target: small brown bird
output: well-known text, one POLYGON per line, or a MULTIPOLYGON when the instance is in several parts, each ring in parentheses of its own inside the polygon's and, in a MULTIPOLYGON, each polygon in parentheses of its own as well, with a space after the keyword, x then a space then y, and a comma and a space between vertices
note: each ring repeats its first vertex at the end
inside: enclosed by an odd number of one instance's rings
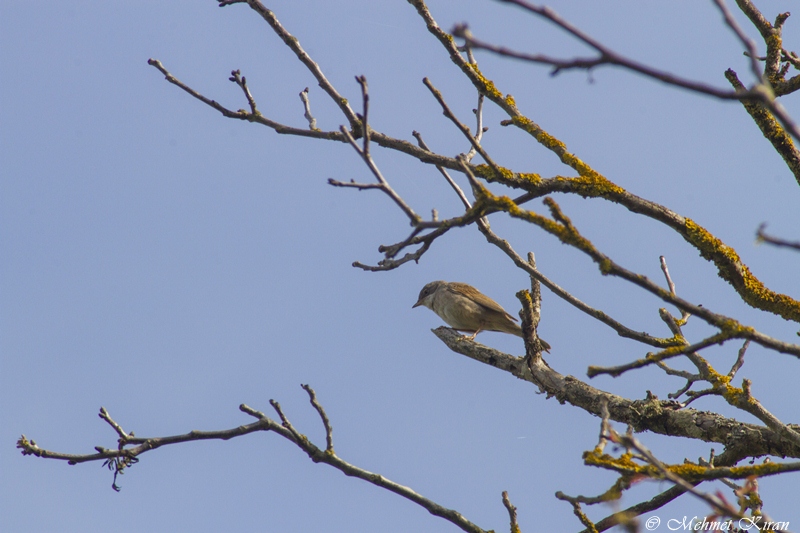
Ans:
MULTIPOLYGON (((516 323, 516 319, 503 309, 497 302, 486 296, 470 285, 458 282, 434 281, 424 286, 419 295, 418 301, 411 307, 425 306, 432 310, 450 326, 454 329, 468 333, 473 333, 470 339, 474 339, 476 335, 482 331, 494 331, 507 333, 522 337, 522 328, 516 323)), ((540 338, 544 350, 549 352, 551 346, 540 338)))

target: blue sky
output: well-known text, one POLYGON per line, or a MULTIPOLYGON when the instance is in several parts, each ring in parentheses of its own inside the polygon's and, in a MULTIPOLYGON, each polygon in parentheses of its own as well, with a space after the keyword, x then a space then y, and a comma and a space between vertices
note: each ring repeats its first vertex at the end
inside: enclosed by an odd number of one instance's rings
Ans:
MULTIPOLYGON (((417 263, 386 273, 364 273, 350 263, 379 261, 377 247, 406 237, 408 220, 378 192, 333 189, 326 179, 371 181, 368 170, 347 145, 279 135, 263 127, 224 118, 165 81, 146 59, 157 58, 182 81, 233 109, 247 107, 239 89, 227 80, 232 69, 242 70, 264 115, 298 127, 306 126, 298 93, 309 86, 312 109, 322 129, 333 130, 345 121, 301 64, 257 15, 244 6, 220 8, 208 2, 5 2, 0 9, 0 171, 0 531, 359 531, 454 531, 453 526, 398 497, 318 464, 276 435, 258 434, 226 442, 189 443, 148 453, 120 479, 121 493, 111 490, 111 475, 97 463, 74 466, 23 456, 13 446, 21 433, 48 449, 79 454, 116 444, 114 432, 96 416, 101 405, 127 430, 149 437, 234 427, 252 420, 237 410, 241 402, 270 413, 269 398, 278 399, 297 428, 321 445, 325 435, 299 384, 311 384, 333 421, 336 450, 344 459, 401 483, 459 512, 485 529, 505 530, 508 518, 499 494, 508 489, 524 530, 578 529, 570 507, 552 497, 554 492, 594 495, 606 489, 615 477, 582 465, 581 453, 595 446, 600 420, 535 393, 535 387, 451 352, 429 331, 442 323, 428 309, 411 309, 421 287, 434 278, 469 282, 517 314, 516 293, 529 279, 472 228, 450 232, 417 263)), ((614 69, 549 76, 547 69, 478 54, 481 69, 533 119, 611 181, 697 221, 735 249, 756 275, 775 290, 798 296, 798 255, 753 243, 760 222, 781 236, 798 239, 800 187, 739 105, 696 96, 614 69)), ((357 110, 360 106, 356 74, 370 80, 372 127, 405 140, 417 129, 433 149, 451 156, 469 149, 420 81, 427 75, 466 122, 477 97, 407 2, 389 2, 278 2, 268 5, 357 110)), ((731 66, 746 78, 747 62, 711 2, 552 2, 548 5, 591 35, 634 58, 725 88, 723 71, 731 66)), ((658 256, 666 256, 680 295, 783 339, 796 342, 797 326, 749 309, 676 234, 609 203, 561 195, 555 198, 585 235, 620 264, 661 282, 658 256)), ((656 300, 618 280, 601 277, 588 259, 535 228, 494 216, 491 226, 523 252, 535 251, 540 269, 577 296, 636 329, 666 336, 656 300)), ((561 373, 583 377, 589 364, 616 365, 643 356, 645 349, 579 313, 544 290, 541 332, 554 348, 547 361, 561 373)), ((536 19, 492 1, 429 1, 430 9, 444 29, 466 20, 478 37, 554 56, 589 52, 536 19)), ((434 168, 376 148, 374 158, 391 184, 420 213, 457 214, 461 205, 434 168)), ((754 379, 754 394, 780 419, 797 423, 798 360, 752 347, 740 376, 754 379)), ((485 147, 503 166, 544 175, 574 174, 527 137, 498 125, 503 115, 487 107, 485 147)), ((649 370, 616 379, 598 377, 591 384, 635 399, 649 390, 663 398, 684 383, 649 370)), ((796 474, 760 481, 766 513, 797 526, 796 474)), ((644 434, 639 437, 666 461, 707 457, 711 445, 644 434)), ((662 517, 703 516, 707 507, 686 498, 657 513, 662 517)), ((510 353, 524 353, 519 338, 488 332, 477 340, 510 353)), ((729 343, 706 354, 726 373, 740 346, 729 343)), ((645 483, 622 501, 629 506, 668 487, 645 483)), ((754 421, 709 398, 694 406, 754 421)), ((788 1, 761 1, 768 19, 794 6, 788 1)), ((786 48, 800 49, 796 20, 786 24, 786 48)), ((694 319, 685 330, 696 341, 710 330, 694 319)), ((612 512, 608 507, 588 510, 596 520, 612 512)), ((799 117, 795 96, 782 102, 799 117)))

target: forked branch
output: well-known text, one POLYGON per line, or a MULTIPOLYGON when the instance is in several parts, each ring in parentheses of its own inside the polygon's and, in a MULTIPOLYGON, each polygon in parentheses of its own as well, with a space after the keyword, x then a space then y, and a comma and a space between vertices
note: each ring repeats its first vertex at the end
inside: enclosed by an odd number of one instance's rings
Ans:
MULTIPOLYGON (((113 420, 105 409, 101 408, 100 417, 112 427, 119 437, 119 449, 95 448, 97 453, 83 455, 54 452, 41 448, 23 435, 17 442, 17 448, 23 450, 21 454, 66 461, 72 465, 85 462, 104 461, 116 461, 128 468, 143 454, 163 446, 199 440, 226 440, 259 431, 272 431, 302 449, 314 462, 327 464, 351 477, 355 477, 392 492, 422 507, 432 514, 441 517, 468 533, 486 533, 483 529, 468 520, 457 511, 447 508, 422 495, 379 474, 365 470, 341 459, 333 450, 331 424, 313 389, 307 385, 301 385, 308 394, 313 407, 320 414, 326 433, 327 446, 324 450, 318 447, 292 425, 277 401, 269 401, 281 419, 280 424, 262 413, 242 403, 238 409, 254 418, 255 422, 225 430, 211 431, 192 431, 186 434, 163 437, 140 438, 126 432, 113 420)), ((115 475, 115 482, 117 473, 123 473, 121 468, 115 475)))

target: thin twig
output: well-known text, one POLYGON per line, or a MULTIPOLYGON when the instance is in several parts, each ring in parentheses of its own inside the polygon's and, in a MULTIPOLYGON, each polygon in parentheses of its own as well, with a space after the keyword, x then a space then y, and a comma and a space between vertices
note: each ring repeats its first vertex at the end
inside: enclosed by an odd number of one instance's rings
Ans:
MULTIPOLYGON (((676 288, 674 283, 670 275, 665 257, 662 254, 659 258, 662 270, 666 279, 670 291, 673 295, 677 296, 676 288)), ((686 311, 681 309, 682 315, 680 321, 680 325, 685 325, 686 322, 691 315, 686 311)))
POLYGON ((701 492, 691 483, 671 471, 659 460, 631 434, 624 435, 616 433, 615 437, 618 441, 627 448, 635 450, 642 456, 646 458, 649 464, 655 466, 664 477, 676 485, 691 493, 712 507, 715 511, 727 516, 738 518, 742 517, 737 509, 734 508, 723 499, 716 495, 701 492))
POLYGON ((588 377, 593 377, 603 374, 607 374, 613 377, 617 377, 628 371, 635 369, 642 368, 646 366, 691 352, 696 352, 710 346, 723 343, 731 338, 728 334, 718 333, 696 343, 688 345, 681 345, 668 348, 657 353, 647 353, 645 358, 621 365, 609 367, 590 366, 587 372, 588 377))
MULTIPOLYGON (((694 383, 701 380, 703 378, 698 374, 694 374, 669 368, 665 363, 661 362, 655 363, 669 375, 674 375, 685 378, 687 380, 685 385, 675 392, 671 393, 668 393, 668 398, 673 399, 677 399, 688 391, 694 383)), ((687 404, 681 404, 685 406, 687 404)))
POLYGON ((332 433, 332 426, 328 417, 324 409, 317 399, 315 391, 307 384, 304 384, 300 386, 308 393, 311 404, 321 417, 326 433, 326 453, 334 453, 332 433))
POLYGON ((369 97, 368 86, 366 77, 362 75, 355 78, 361 87, 362 99, 362 114, 360 117, 363 140, 362 147, 362 155, 366 158, 370 158, 370 135, 368 118, 369 116, 369 97))
MULTIPOLYGON (((472 206, 463 191, 448 173, 445 168, 440 165, 436 165, 436 167, 454 190, 459 198, 467 209, 470 209, 472 206)), ((421 134, 417 131, 413 131, 412 134, 417 140, 420 147, 430 152, 429 148, 422 138, 421 134)))
POLYGON ((501 176, 502 172, 500 168, 486 152, 478 141, 479 135, 473 136, 468 127, 461 122, 450 109, 440 91, 439 92, 426 76, 423 82, 439 103, 443 110, 443 114, 452 121, 470 142, 471 146, 479 153, 484 160, 494 171, 497 176, 501 176))
POLYGON ((256 102, 249 89, 246 82, 246 78, 242 76, 240 70, 233 70, 229 79, 229 81, 236 83, 242 90, 249 105, 251 109, 251 113, 254 115, 259 115, 260 113, 257 108, 256 102))
POLYGON ((768 427, 784 438, 788 441, 800 446, 800 432, 790 427, 782 422, 774 415, 765 408, 751 393, 751 386, 752 382, 748 379, 744 379, 742 385, 741 394, 734 397, 730 395, 725 395, 725 399, 731 404, 753 415, 763 422, 768 427))
POLYGON ((762 223, 757 230, 756 236, 757 234, 756 242, 759 243, 764 242, 779 247, 785 247, 800 250, 800 241, 793 242, 773 237, 765 233, 766 223, 762 223))
POLYGON ((120 443, 124 443, 133 436, 133 433, 129 434, 123 430, 121 426, 113 420, 107 410, 103 406, 100 409, 99 417, 108 423, 117 433, 120 438, 120 443))
POLYGON ((328 180, 329 184, 340 187, 355 187, 361 190, 373 188, 379 189, 392 199, 411 221, 412 226, 419 223, 423 220, 392 188, 379 170, 370 153, 370 129, 368 121, 369 97, 367 81, 365 76, 355 77, 362 90, 363 114, 359 117, 361 130, 363 137, 362 147, 358 146, 350 131, 344 126, 340 126, 340 130, 348 142, 361 157, 377 180, 378 184, 360 184, 353 182, 348 184, 331 179, 328 180))
POLYGON ((272 129, 279 134, 285 134, 322 139, 345 141, 344 137, 337 132, 327 132, 296 128, 279 123, 269 119, 259 112, 250 112, 243 110, 234 111, 205 96, 183 83, 173 75, 157 59, 149 59, 148 63, 162 73, 167 81, 183 90, 198 100, 218 111, 225 117, 252 122, 259 123, 272 129))
POLYGON ((711 395, 718 395, 717 391, 713 389, 706 389, 699 391, 687 391, 686 394, 688 399, 683 402, 684 407, 688 406, 696 400, 703 397, 711 395))
POLYGON ((267 9, 262 3, 256 0, 246 0, 246 2, 230 2, 223 0, 218 2, 220 7, 233 3, 245 3, 262 17, 286 45, 290 48, 316 79, 319 85, 329 96, 345 116, 352 128, 358 123, 357 115, 350 107, 348 102, 333 86, 327 79, 319 66, 305 51, 300 44, 299 40, 284 28, 271 10, 267 9))
MULTIPOLYGON (((478 93, 478 103, 476 109, 473 109, 473 112, 476 116, 476 132, 474 136, 475 141, 480 145, 483 135, 488 129, 483 126, 483 106, 485 97, 482 93, 478 93)), ((466 155, 466 160, 470 162, 477 152, 476 148, 472 146, 466 155)))
POLYGON ((383 176, 369 153, 364 151, 359 147, 351 134, 345 126, 341 126, 340 130, 350 144, 362 158, 378 181, 378 184, 367 184, 345 183, 330 179, 328 180, 329 184, 340 187, 356 187, 362 189, 367 189, 374 188, 379 189, 390 197, 406 215, 410 220, 413 225, 422 221, 422 218, 414 212, 412 208, 393 190, 383 176))
POLYGON ((680 341, 655 337, 643 332, 636 331, 615 320, 605 313, 588 305, 558 285, 522 258, 506 240, 502 239, 490 230, 483 230, 482 232, 488 241, 499 248, 511 258, 515 265, 523 270, 536 279, 558 296, 579 310, 612 328, 620 337, 629 338, 656 347, 679 346, 680 341))
POLYGON ((750 61, 750 66, 752 74, 761 86, 766 86, 766 82, 760 69, 757 57, 758 53, 755 42, 746 35, 736 21, 723 0, 713 0, 715 4, 722 14, 726 24, 733 32, 744 46, 747 51, 747 55, 750 61))
POLYGON ((738 371, 744 364, 744 357, 747 349, 749 346, 751 340, 747 339, 739 350, 736 361, 727 375, 729 379, 733 379, 738 371))
POLYGON ((281 419, 282 425, 293 436, 296 443, 300 443, 307 439, 295 429, 281 408, 280 403, 273 399, 270 399, 269 402, 281 419))
POLYGON ((517 508, 513 506, 509 499, 507 491, 502 491, 502 501, 507 510, 509 514, 510 524, 510 533, 519 533, 519 526, 517 522, 517 508))
POLYGON ((299 95, 304 106, 304 117, 308 121, 309 125, 309 129, 317 131, 316 120, 313 116, 310 109, 310 103, 308 95, 309 91, 308 86, 304 90, 299 93, 299 95))

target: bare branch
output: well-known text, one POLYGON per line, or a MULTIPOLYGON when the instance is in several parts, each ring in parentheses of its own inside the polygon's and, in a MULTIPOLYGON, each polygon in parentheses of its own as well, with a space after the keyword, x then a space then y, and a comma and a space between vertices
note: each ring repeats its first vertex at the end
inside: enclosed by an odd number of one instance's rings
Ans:
MULTIPOLYGON (((324 139, 331 139, 345 141, 345 138, 336 132, 326 132, 301 129, 292 127, 276 122, 265 117, 258 110, 249 112, 241 109, 236 112, 223 106, 214 100, 208 98, 191 88, 179 80, 174 76, 156 59, 149 59, 147 63, 154 67, 164 74, 167 81, 180 88, 195 98, 218 111, 225 117, 259 123, 268 127, 280 134, 286 134, 324 139)), ((235 77, 230 78, 236 83, 235 77)))
POLYGON ((754 41, 747 36, 736 21, 723 0, 713 0, 715 4, 722 14, 726 25, 733 31, 747 51, 746 55, 750 58, 750 67, 753 75, 760 85, 766 86, 765 81, 759 67, 757 56, 758 52, 754 41))
MULTIPOLYGON (((661 315, 676 338, 660 339, 632 331, 579 301, 562 290, 560 295, 572 304, 613 327, 622 335, 666 349, 627 366, 628 370, 656 362, 669 374, 687 378, 686 392, 693 382, 710 373, 710 366, 695 353, 700 348, 734 338, 750 339, 775 350, 800 356, 800 347, 775 340, 737 322, 679 298, 663 257, 662 268, 669 287, 669 292, 640 275, 622 268, 592 246, 578 231, 553 200, 546 200, 553 220, 519 208, 521 203, 551 191, 606 198, 659 221, 674 229, 719 267, 722 275, 754 306, 759 307, 742 287, 757 287, 746 278, 750 274, 726 246, 692 222, 658 205, 636 197, 609 182, 567 151, 564 146, 519 113, 511 97, 504 97, 478 70, 471 51, 476 42, 467 34, 465 48, 470 62, 464 61, 446 35, 437 27, 421 0, 411 0, 430 29, 447 48, 453 59, 478 88, 477 130, 474 134, 456 118, 440 94, 426 78, 425 83, 442 107, 444 113, 468 139, 471 147, 466 156, 447 158, 432 153, 415 132, 421 150, 410 148, 408 144, 373 131, 368 125, 369 99, 366 81, 363 77, 357 78, 362 87, 363 115, 349 115, 350 129, 342 127, 339 136, 327 138, 347 141, 361 156, 376 178, 377 183, 347 183, 330 180, 333 185, 362 189, 381 189, 410 217, 413 229, 409 237, 397 244, 379 248, 386 256, 377 267, 356 266, 377 270, 389 269, 418 258, 450 227, 475 223, 491 243, 501 248, 517 263, 526 265, 535 285, 540 281, 558 293, 559 288, 540 274, 534 265, 522 260, 507 243, 492 233, 484 217, 490 213, 501 211, 539 226, 586 253, 597 263, 603 273, 619 276, 679 308, 683 314, 678 321, 665 312, 661 315), (424 162, 435 165, 458 195, 467 210, 463 216, 439 222, 435 211, 430 221, 423 221, 389 186, 372 159, 370 146, 373 139, 380 145, 410 154, 424 162), (578 171, 580 177, 543 180, 539 176, 515 174, 496 164, 481 146, 483 98, 490 98, 513 118, 505 123, 516 125, 550 148, 568 165, 578 171), (685 345, 680 329, 691 312, 721 330, 718 334, 693 345, 685 345), (476 176, 528 191, 516 200, 492 195, 476 176), (701 371, 699 375, 670 369, 663 360, 677 355, 687 355, 701 371), (447 172, 447 168, 463 171, 477 196, 473 205, 447 172), (487 165, 471 166, 466 163, 476 154, 480 154, 487 165), (399 259, 394 258, 408 246, 420 246, 417 250, 399 259), (360 147, 355 141, 360 135, 363 139, 360 147), (724 274, 736 271, 738 278, 724 274)), ((759 103, 771 111, 785 124, 787 119, 780 115, 782 109, 764 87, 757 86, 750 90, 738 87, 726 97, 759 103)), ((614 64, 615 55, 544 8, 543 15, 596 50, 604 63, 614 64)), ((563 396, 565 392, 547 388, 556 377, 543 371, 547 364, 540 359, 527 366, 536 383, 549 393, 563 396)), ((800 443, 793 438, 794 431, 760 408, 755 411, 773 432, 796 446, 800 443)), ((758 75, 755 46, 734 23, 721 0, 716 0, 727 22, 747 46, 754 72, 758 75)), ((230 116, 254 121, 260 115, 243 79, 237 80, 250 105, 251 112, 229 112, 230 116)), ((275 403, 284 427, 304 450, 307 438, 296 432, 275 403)), ((529 322, 535 326, 538 317, 538 287, 533 287, 529 322)), ((326 426, 327 452, 333 452, 331 432, 323 411, 315 405, 326 426)), ((796 318, 791 309, 796 302, 787 298, 783 310, 770 312, 796 318)), ((250 7, 261 13, 264 9, 259 2, 248 0, 250 7)), ((752 402, 748 386, 744 387, 742 397, 752 402)), ((312 130, 308 101, 304 99, 306 115, 312 130)), ((675 409, 677 402, 661 405, 662 409, 675 409)), ((658 79, 663 73, 651 69, 650 75, 658 79)), ((719 383, 714 382, 711 391, 720 394, 719 383)), ((513 1, 517 6, 532 6, 521 0, 513 1)), ((276 29, 285 41, 291 36, 276 29)), ((199 98, 214 108, 215 101, 199 98)), ((556 70, 574 67, 556 64, 556 70)), ((692 394, 691 401, 705 392, 692 394)), ((621 414, 610 408, 616 418, 621 414)))
POLYGON ((242 90, 249 105, 251 109, 251 113, 254 115, 260 114, 257 108, 256 103, 248 87, 246 82, 246 78, 242 76, 240 70, 235 70, 231 72, 231 76, 228 80, 237 84, 242 90))
POLYGON ((312 405, 321 417, 326 433, 326 453, 334 453, 332 433, 332 427, 329 419, 324 409, 318 401, 314 390, 307 384, 304 384, 300 386, 308 393, 310 401, 312 405))
MULTIPOLYGON (((476 132, 473 138, 476 143, 480 144, 484 133, 489 129, 483 126, 483 113, 484 95, 479 93, 478 96, 478 101, 477 108, 472 110, 476 116, 476 132)), ((474 146, 466 153, 466 161, 470 162, 477 152, 474 146)))
MULTIPOLYGON (((103 460, 115 461, 121 458, 127 467, 141 454, 158 448, 162 446, 198 440, 226 440, 258 431, 273 431, 298 446, 315 462, 328 464, 348 476, 359 478, 376 486, 390 491, 422 507, 432 514, 448 521, 467 533, 486 533, 483 529, 472 523, 455 510, 446 508, 419 494, 407 487, 390 480, 379 474, 362 469, 343 460, 333 452, 330 424, 323 410, 311 388, 304 384, 314 407, 323 419, 328 437, 328 447, 323 451, 294 429, 278 403, 272 399, 270 402, 284 422, 280 425, 262 413, 243 404, 239 406, 241 411, 257 419, 256 422, 226 430, 205 432, 193 431, 186 434, 167 437, 149 438, 127 438, 125 445, 139 445, 132 448, 110 450, 98 447, 98 454, 76 455, 53 452, 39 448, 34 441, 27 439, 24 435, 17 441, 17 448, 22 450, 22 455, 34 455, 39 457, 66 460, 71 464, 103 460)), ((117 423, 111 420, 104 409, 100 416, 111 425, 120 436, 126 434, 117 423)))
POLYGON ((688 398, 683 404, 685 406, 689 405, 696 400, 703 397, 711 395, 718 395, 718 392, 712 388, 699 391, 687 391, 686 394, 688 398))
MULTIPOLYGON (((467 126, 460 122, 453 112, 452 112, 441 94, 433 85, 427 77, 422 80, 442 107, 444 115, 451 120, 470 142, 473 149, 479 153, 484 160, 495 172, 499 177, 502 173, 499 167, 485 151, 478 141, 481 135, 473 136, 467 126)), ((464 163, 467 163, 466 157, 464 163)))
MULTIPOLYGON (((674 283, 671 278, 668 268, 665 256, 661 256, 659 257, 662 270, 665 276, 669 289, 673 296, 677 296, 676 288, 674 283)), ((680 326, 685 325, 691 315, 687 312, 685 310, 681 310, 682 315, 679 324, 680 326)))
POLYGON ((497 46, 478 39, 473 36, 466 25, 458 25, 450 31, 456 37, 464 39, 465 45, 475 49, 482 49, 503 56, 530 62, 554 66, 552 74, 556 75, 564 70, 577 69, 590 70, 595 67, 607 65, 619 66, 665 83, 722 99, 737 100, 744 98, 755 99, 760 98, 757 93, 740 93, 717 88, 704 83, 683 78, 668 72, 659 70, 616 53, 591 37, 561 17, 547 6, 539 6, 520 0, 498 0, 502 2, 514 4, 552 23, 596 51, 598 56, 591 58, 581 58, 561 59, 539 54, 531 54, 512 50, 502 46, 497 46))
MULTIPOLYGON (((436 167, 454 190, 459 198, 467 209, 470 209, 472 206, 463 191, 455 181, 454 181, 445 168, 440 165, 436 165, 436 167)), ((422 138, 421 134, 417 131, 413 131, 412 134, 417 140, 420 147, 430 152, 429 148, 422 138)))
POLYGON ((766 223, 762 223, 757 230, 757 237, 756 242, 759 243, 765 242, 778 247, 785 247, 800 250, 800 241, 793 242, 773 237, 765 233, 766 223))
POLYGON ((489 229, 481 230, 488 242, 498 247, 511 258, 515 265, 525 271, 544 285, 558 296, 586 314, 600 321, 615 330, 619 336, 632 339, 656 347, 679 346, 683 343, 672 339, 664 339, 652 336, 644 332, 637 332, 610 317, 605 313, 586 304, 561 287, 544 275, 537 269, 522 258, 511 246, 506 240, 502 239, 489 229))
POLYGON ((298 39, 289 33, 280 23, 272 11, 268 9, 260 2, 256 0, 247 0, 243 2, 233 2, 223 0, 218 3, 220 8, 233 3, 246 3, 263 18, 284 43, 290 48, 316 79, 319 85, 330 97, 346 117, 351 127, 355 128, 359 121, 355 113, 350 107, 346 99, 340 95, 327 79, 319 66, 305 51, 300 44, 298 39))
POLYGON ((123 444, 129 440, 130 438, 134 436, 133 433, 129 434, 124 431, 120 425, 113 420, 108 412, 105 408, 101 406, 100 410, 99 417, 108 423, 117 433, 120 439, 120 443, 123 444))
POLYGON ((751 381, 747 379, 743 380, 742 389, 735 389, 727 385, 726 390, 725 399, 731 404, 753 415, 763 422, 771 429, 790 442, 800 445, 800 431, 794 429, 790 427, 782 422, 765 408, 751 393, 751 381))
POLYGON ((613 377, 617 377, 630 370, 641 368, 658 363, 665 360, 692 352, 696 352, 713 345, 721 344, 730 339, 729 335, 722 333, 718 333, 696 343, 688 345, 682 345, 668 348, 657 353, 647 353, 644 359, 640 359, 626 364, 610 367, 590 366, 587 372, 587 377, 594 377, 603 374, 607 374, 613 377))
POLYGON ((308 440, 295 429, 282 410, 280 403, 273 399, 272 398, 269 402, 281 419, 282 425, 293 437, 293 441, 299 445, 305 440, 306 441, 308 440))
POLYGON ((636 450, 640 455, 644 456, 651 465, 655 466, 664 477, 687 492, 691 493, 700 499, 704 501, 716 511, 725 516, 740 518, 738 510, 732 507, 725 501, 718 496, 700 492, 694 485, 671 471, 634 437, 630 434, 621 435, 617 434, 617 440, 627 448, 636 450))
POLYGON ((744 358, 746 351, 750 343, 749 339, 743 343, 743 345, 738 352, 737 360, 736 361, 727 375, 729 379, 733 379, 738 371, 744 364, 744 358))
POLYGON ((365 158, 370 157, 370 133, 368 124, 369 110, 369 95, 366 77, 362 75, 356 77, 356 80, 359 84, 361 88, 363 109, 360 117, 363 142, 362 154, 365 158))
MULTIPOLYGON (((67 454, 45 450, 38 447, 34 441, 26 439, 23 434, 16 446, 22 450, 23 455, 34 455, 40 457, 63 460, 72 465, 85 462, 110 459, 122 456, 135 457, 145 452, 156 449, 162 446, 199 440, 224 440, 258 431, 275 431, 288 440, 294 441, 294 437, 286 429, 272 421, 266 418, 258 422, 226 430, 206 432, 198 431, 192 431, 186 434, 155 438, 148 438, 132 437, 125 439, 124 445, 134 445, 134 447, 121 450, 113 450, 97 447, 98 453, 85 455, 67 454)), ((244 412, 253 411, 243 405, 239 408, 244 412)))
POLYGON ((299 93, 299 95, 304 106, 304 116, 308 122, 310 130, 318 130, 316 124, 316 120, 313 116, 310 109, 310 102, 308 96, 309 90, 307 86, 304 90, 299 93))
POLYGON ((509 514, 510 522, 510 533, 519 533, 520 530, 517 521, 517 508, 511 504, 507 491, 502 491, 502 501, 507 510, 509 514))
MULTIPOLYGON (((659 494, 647 501, 637 504, 615 513, 599 521, 594 524, 597 532, 605 531, 619 524, 627 517, 641 516, 641 515, 660 508, 682 495, 686 493, 685 488, 674 486, 669 489, 659 494)), ((590 533, 590 530, 586 529, 579 533, 590 533)))
POLYGON ((362 158, 379 183, 371 186, 364 184, 358 184, 354 183, 348 184, 329 179, 331 185, 342 187, 350 186, 362 189, 375 188, 379 189, 392 199, 410 219, 412 227, 418 224, 423 220, 390 186, 378 168, 370 153, 370 128, 368 122, 369 98, 368 87, 366 77, 360 76, 355 78, 362 88, 363 114, 359 118, 363 139, 362 148, 357 145, 354 138, 345 126, 340 126, 340 130, 348 142, 362 158))
MULTIPOLYGON (((404 200, 393 190, 383 176, 369 153, 369 136, 365 134, 364 141, 364 149, 360 148, 351 134, 344 126, 340 126, 340 130, 350 144, 362 158, 378 181, 378 183, 371 186, 364 184, 349 184, 330 179, 329 183, 337 187, 352 186, 362 189, 375 188, 380 190, 388 196, 397 204, 410 220, 412 225, 422 222, 422 218, 414 212, 412 208, 406 204, 404 200)), ((364 122, 364 131, 368 130, 368 125, 364 122)))

